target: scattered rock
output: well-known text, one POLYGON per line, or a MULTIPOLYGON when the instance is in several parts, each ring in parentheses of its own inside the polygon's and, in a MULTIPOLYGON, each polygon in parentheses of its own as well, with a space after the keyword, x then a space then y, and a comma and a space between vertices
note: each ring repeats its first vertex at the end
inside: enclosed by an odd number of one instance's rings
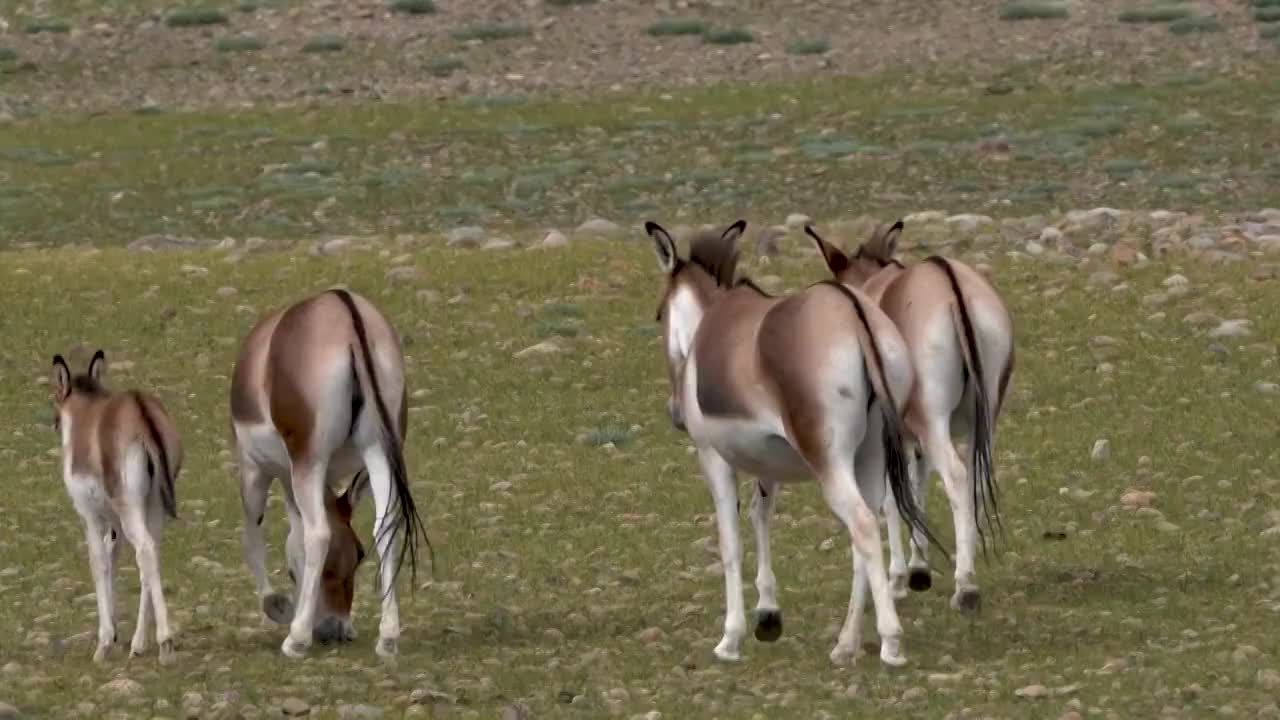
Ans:
POLYGON ((539 245, 544 248, 559 248, 567 246, 569 243, 568 238, 561 232, 553 229, 547 233, 539 245))
POLYGON ((926 678, 927 682, 932 685, 945 685, 961 681, 964 676, 960 673, 930 673, 926 678))
POLYGON ((1155 525, 1156 529, 1162 532, 1170 534, 1180 532, 1180 526, 1166 520, 1160 520, 1155 525))
POLYGON ((447 693, 429 687, 427 688, 417 688, 410 693, 409 699, 412 704, 418 705, 440 703, 450 703, 454 702, 453 696, 447 693))
POLYGON ((1048 688, 1043 685, 1034 684, 1026 686, 1015 691, 1015 695, 1022 698, 1035 700, 1046 698, 1051 694, 1048 688))
POLYGON ((378 720, 383 717, 385 713, 382 709, 368 705, 358 704, 360 705, 345 705, 338 708, 337 715, 340 720, 378 720))
POLYGON ((810 216, 799 213, 792 213, 786 217, 785 224, 788 229, 795 230, 802 230, 805 225, 812 222, 810 216))
POLYGON ((1049 226, 1042 229, 1039 235, 1039 241, 1046 245, 1051 244, 1055 244, 1064 237, 1062 231, 1056 227, 1049 226))
POLYGON ((206 241, 200 241, 190 237, 181 237, 162 234, 151 234, 139 238, 129 243, 126 247, 129 252, 137 252, 165 251, 176 250, 197 250, 212 247, 213 243, 206 241))
POLYGON ((1280 390, 1280 385, 1270 382, 1259 382, 1255 385, 1255 389, 1261 394, 1273 394, 1280 390))
POLYGON ((1166 278, 1162 283, 1166 288, 1179 287, 1184 287, 1189 285, 1189 280, 1183 275, 1177 273, 1166 278))
POLYGON ((140 683, 128 678, 118 678, 101 686, 100 691, 119 696, 133 696, 141 693, 143 688, 140 683))
POLYGON ((636 639, 640 642, 646 644, 652 644, 661 640, 666 635, 661 628, 654 626, 645 629, 636 634, 636 639))
POLYGON ((1091 459, 1095 461, 1101 461, 1110 457, 1110 447, 1109 440, 1105 439, 1097 439, 1094 444, 1091 451, 1091 459))
POLYGON ((501 716, 502 720, 528 720, 529 716, 529 710, 523 703, 516 703, 503 708, 501 716))
POLYGON ((903 692, 902 697, 902 701, 907 702, 912 702, 926 698, 929 692, 923 687, 912 687, 903 692))
POLYGON ((493 238, 484 243, 482 250, 496 251, 509 250, 516 247, 514 242, 506 238, 493 238))
POLYGON ((1250 326, 1251 322, 1247 319, 1222 320, 1218 326, 1209 331, 1208 337, 1212 338, 1235 337, 1242 337, 1251 334, 1250 326))
POLYGON ((224 298, 228 298, 234 296, 238 293, 238 289, 231 287, 220 287, 216 292, 217 296, 224 298))
POLYGON ((0 720, 18 720, 21 718, 21 714, 16 707, 7 703, 0 702, 0 720))
POLYGON ((526 348, 515 353, 514 357, 518 359, 536 355, 547 355, 561 352, 561 348, 553 341, 547 340, 526 348))
POLYGON ((611 221, 600 218, 592 218, 581 224, 576 230, 576 234, 583 235, 606 235, 613 234, 619 231, 619 226, 611 221))
POLYGON ((994 221, 989 216, 976 214, 958 214, 946 218, 945 223, 953 229, 962 232, 972 232, 981 226, 993 224, 994 221))
POLYGON ((346 238, 335 238, 322 243, 319 247, 319 254, 329 256, 340 254, 349 249, 352 245, 351 239, 346 238))
POLYGON ((281 706, 281 710, 285 716, 295 717, 308 715, 311 711, 311 705, 300 699, 295 697, 291 697, 284 700, 281 706))
MULTIPOLYGON (((1256 679, 1259 686, 1264 690, 1273 692, 1280 691, 1280 671, 1270 668, 1264 668, 1257 672, 1256 679)), ((0 717, 4 717, 1 713, 0 717)))
POLYGON ((452 247, 472 248, 477 247, 483 239, 485 234, 482 228, 475 226, 462 226, 449 230, 445 235, 447 246, 452 247))
POLYGON ((386 273, 386 279, 393 281, 404 281, 411 280, 417 277, 419 273, 417 268, 412 266, 403 266, 390 269, 386 273))
POLYGON ((1147 491, 1139 491, 1135 490, 1124 493, 1120 499, 1121 504, 1131 508, 1146 508, 1152 505, 1156 496, 1155 492, 1147 491))

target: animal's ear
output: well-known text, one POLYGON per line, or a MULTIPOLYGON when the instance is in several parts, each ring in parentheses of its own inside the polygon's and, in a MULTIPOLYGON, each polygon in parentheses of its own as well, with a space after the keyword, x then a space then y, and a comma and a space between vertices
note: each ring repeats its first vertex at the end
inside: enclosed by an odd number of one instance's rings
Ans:
POLYGON ((97 382, 101 382, 106 369, 106 362, 104 350, 99 349, 94 354, 89 364, 88 371, 89 376, 97 382))
POLYGON ((647 221, 644 226, 647 234, 654 240, 656 255, 660 269, 665 273, 670 273, 675 269, 678 258, 677 250, 675 241, 665 229, 655 222, 647 221))
POLYGON ((51 381, 56 397, 59 402, 66 399, 71 390, 71 373, 63 357, 59 354, 55 354, 52 362, 51 381))
POLYGON ((745 220, 740 219, 731 225, 722 233, 721 240, 731 245, 735 245, 745 232, 746 224, 745 220))
POLYGON ((363 469, 356 474, 347 490, 338 498, 339 510, 344 511, 346 516, 350 517, 370 488, 368 471, 363 469))
POLYGON ((885 260, 891 260, 896 256, 901 235, 904 229, 904 224, 902 220, 898 220, 886 231, 882 238, 881 245, 885 254, 885 260))
POLYGON ((821 252, 828 267, 834 276, 838 277, 849 265, 849 259, 840 249, 821 238, 810 225, 805 225, 805 232, 814 239, 821 252))

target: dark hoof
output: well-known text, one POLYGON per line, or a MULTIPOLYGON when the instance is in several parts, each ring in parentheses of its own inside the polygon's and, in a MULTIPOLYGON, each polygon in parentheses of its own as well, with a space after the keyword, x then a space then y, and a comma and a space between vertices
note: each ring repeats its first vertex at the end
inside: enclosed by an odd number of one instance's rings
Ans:
POLYGON ((967 589, 958 592, 953 603, 956 609, 967 615, 973 615, 978 613, 981 608, 981 597, 978 589, 967 589))
POLYGON ((294 615, 294 607, 291 598, 284 593, 274 592, 264 597, 262 601, 262 609, 265 615, 272 621, 281 625, 287 625, 291 623, 294 615))
POLYGON ((756 640, 763 642, 775 642, 781 637, 783 628, 782 615, 780 610, 756 610, 756 623, 754 633, 756 640))
POLYGON ((926 569, 912 569, 909 574, 908 581, 908 587, 915 592, 923 592, 929 590, 932 584, 931 573, 926 569))

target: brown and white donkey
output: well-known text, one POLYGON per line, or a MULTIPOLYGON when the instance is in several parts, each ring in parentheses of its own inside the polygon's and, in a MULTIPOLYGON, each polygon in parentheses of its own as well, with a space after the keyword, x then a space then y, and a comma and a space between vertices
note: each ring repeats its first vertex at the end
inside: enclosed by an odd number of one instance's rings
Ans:
POLYGON ((688 259, 682 258, 670 233, 654 222, 645 223, 666 281, 657 313, 670 384, 667 411, 675 427, 690 435, 715 505, 726 592, 725 632, 714 653, 724 661, 738 660, 746 627, 741 576, 736 473, 741 470, 757 477, 750 517, 755 530, 757 553, 755 636, 764 642, 776 640, 783 632, 769 545, 769 523, 779 483, 816 477, 829 507, 850 532, 853 555, 853 581, 846 619, 830 657, 838 663, 857 655, 866 590, 870 586, 881 644, 880 660, 893 666, 907 662, 901 650, 902 629, 885 573, 876 512, 885 501, 886 473, 895 503, 912 527, 930 534, 910 498, 900 410, 914 383, 906 345, 891 321, 862 293, 830 279, 787 297, 768 296, 748 280, 735 280, 738 247, 746 222, 738 221, 721 233, 703 233, 693 239, 688 259))
POLYGON ((61 354, 53 356, 52 379, 55 426, 61 436, 64 484, 83 523, 97 602, 99 630, 94 662, 104 661, 116 640, 114 574, 122 536, 134 547, 140 577, 139 617, 131 643, 130 657, 140 656, 146 650, 148 627, 154 614, 160 663, 169 664, 175 657, 173 636, 163 592, 159 558, 162 530, 168 518, 177 518, 174 485, 183 463, 183 450, 177 429, 157 398, 141 391, 111 392, 103 384, 106 362, 103 350, 96 351, 84 373, 73 374, 61 354))
POLYGON ((265 316, 249 331, 235 363, 230 393, 230 411, 240 471, 245 556, 265 615, 276 622, 291 625, 281 650, 289 657, 301 657, 312 642, 349 641, 356 637, 351 617, 355 572, 365 552, 351 525, 353 511, 366 491, 374 496, 374 543, 379 557, 382 607, 377 655, 395 656, 401 629, 394 583, 406 557, 416 577, 418 534, 426 535, 410 491, 403 451, 407 425, 406 382, 402 346, 395 329, 368 299, 342 289, 329 289, 265 316), (263 524, 268 492, 275 477, 282 480, 290 531, 286 545, 290 576, 296 584, 292 598, 272 591, 266 572, 263 524), (392 561, 395 542, 401 544, 398 560, 392 561))
MULTIPOLYGON (((887 229, 876 228, 851 257, 819 236, 810 226, 805 229, 817 244, 833 276, 847 286, 859 288, 875 301, 902 334, 914 367, 915 385, 907 400, 904 417, 913 453, 912 490, 919 507, 924 508, 930 465, 939 471, 950 502, 956 534, 955 589, 950 605, 965 612, 977 611, 981 600, 974 576, 974 554, 979 538, 987 548, 987 535, 1000 526, 993 463, 994 428, 1006 398, 1014 366, 1014 337, 1011 316, 998 291, 977 270, 960 261, 935 255, 908 267, 895 259, 903 225, 900 220, 887 229), (967 432, 968 459, 963 463, 952 443, 952 428, 967 432), (986 523, 980 523, 979 506, 986 523)), ((891 554, 890 572, 896 594, 906 594, 905 584, 920 592, 932 586, 927 560, 928 537, 913 532, 909 579, 906 583, 899 519, 893 507, 886 506, 891 554)))

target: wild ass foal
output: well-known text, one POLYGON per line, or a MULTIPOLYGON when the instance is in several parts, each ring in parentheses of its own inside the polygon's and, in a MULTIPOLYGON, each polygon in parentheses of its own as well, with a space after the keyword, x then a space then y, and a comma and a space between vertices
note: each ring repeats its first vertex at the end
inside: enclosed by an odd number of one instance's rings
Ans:
POLYGON ((235 364, 230 394, 231 417, 240 468, 245 554, 264 613, 275 622, 291 624, 281 650, 290 657, 301 657, 312 642, 349 641, 356 637, 351 617, 355 572, 365 553, 351 526, 352 513, 366 490, 373 494, 375 546, 379 556, 382 605, 377 655, 395 656, 401 628, 394 584, 407 553, 415 577, 417 535, 424 532, 410 492, 403 454, 407 414, 404 358, 398 334, 383 315, 364 296, 332 288, 263 317, 247 336, 235 364), (272 592, 265 570, 265 544, 262 527, 269 488, 275 478, 282 479, 290 531, 286 546, 290 576, 295 582, 294 600, 272 592), (393 566, 392 549, 399 539, 400 556, 393 566), (348 477, 351 484, 339 495, 348 477))
POLYGON ((779 482, 815 476, 831 509, 851 533, 854 577, 847 615, 831 657, 837 663, 857 653, 866 589, 870 585, 881 643, 880 659, 891 666, 906 663, 900 644, 902 631, 885 573, 874 509, 884 502, 886 465, 892 496, 911 525, 929 534, 907 491, 907 468, 902 446, 899 398, 907 397, 913 380, 904 342, 887 317, 859 292, 827 280, 786 298, 769 296, 745 279, 734 282, 738 241, 746 225, 740 220, 721 233, 703 233, 692 241, 689 259, 682 259, 670 234, 654 222, 645 223, 667 281, 658 310, 671 389, 666 408, 675 427, 690 434, 715 505, 726 592, 725 634, 714 652, 721 660, 737 660, 746 628, 741 579, 736 472, 741 469, 758 477, 751 513, 758 547, 756 639, 773 642, 783 629, 770 553, 768 527, 779 482))
MULTIPOLYGON (((915 372, 915 384, 906 404, 905 420, 913 451, 912 489, 918 505, 923 508, 930 465, 939 471, 950 502, 956 533, 955 591, 950 605, 970 613, 980 608, 980 595, 974 576, 974 555, 978 538, 986 549, 987 533, 1000 524, 993 466, 994 429, 1005 398, 1014 365, 1013 327, 1010 315, 998 292, 979 272, 962 262, 935 255, 907 268, 894 258, 904 223, 898 221, 885 231, 876 228, 854 255, 848 256, 807 226, 805 231, 815 240, 836 280, 866 292, 895 324, 907 345, 915 372), (962 462, 951 440, 953 426, 967 431, 968 463, 962 462), (977 511, 980 505, 986 521, 984 528, 977 511)), ((886 506, 891 553, 890 573, 896 594, 906 594, 903 577, 907 575, 896 508, 886 506)), ((932 585, 927 560, 928 538, 917 532, 913 534, 908 585, 912 590, 925 591, 932 585)))
POLYGON ((52 378, 55 427, 61 434, 64 484, 84 525, 98 609, 99 633, 93 661, 103 662, 116 640, 114 574, 120 546, 120 533, 134 548, 140 576, 139 614, 131 644, 130 657, 140 656, 146 650, 148 629, 153 614, 162 665, 174 659, 173 635, 170 627, 159 566, 159 547, 166 518, 177 518, 174 484, 183 462, 183 451, 178 431, 157 398, 139 391, 112 393, 102 383, 106 362, 102 349, 95 352, 84 374, 72 374, 61 354, 53 357, 52 378))

